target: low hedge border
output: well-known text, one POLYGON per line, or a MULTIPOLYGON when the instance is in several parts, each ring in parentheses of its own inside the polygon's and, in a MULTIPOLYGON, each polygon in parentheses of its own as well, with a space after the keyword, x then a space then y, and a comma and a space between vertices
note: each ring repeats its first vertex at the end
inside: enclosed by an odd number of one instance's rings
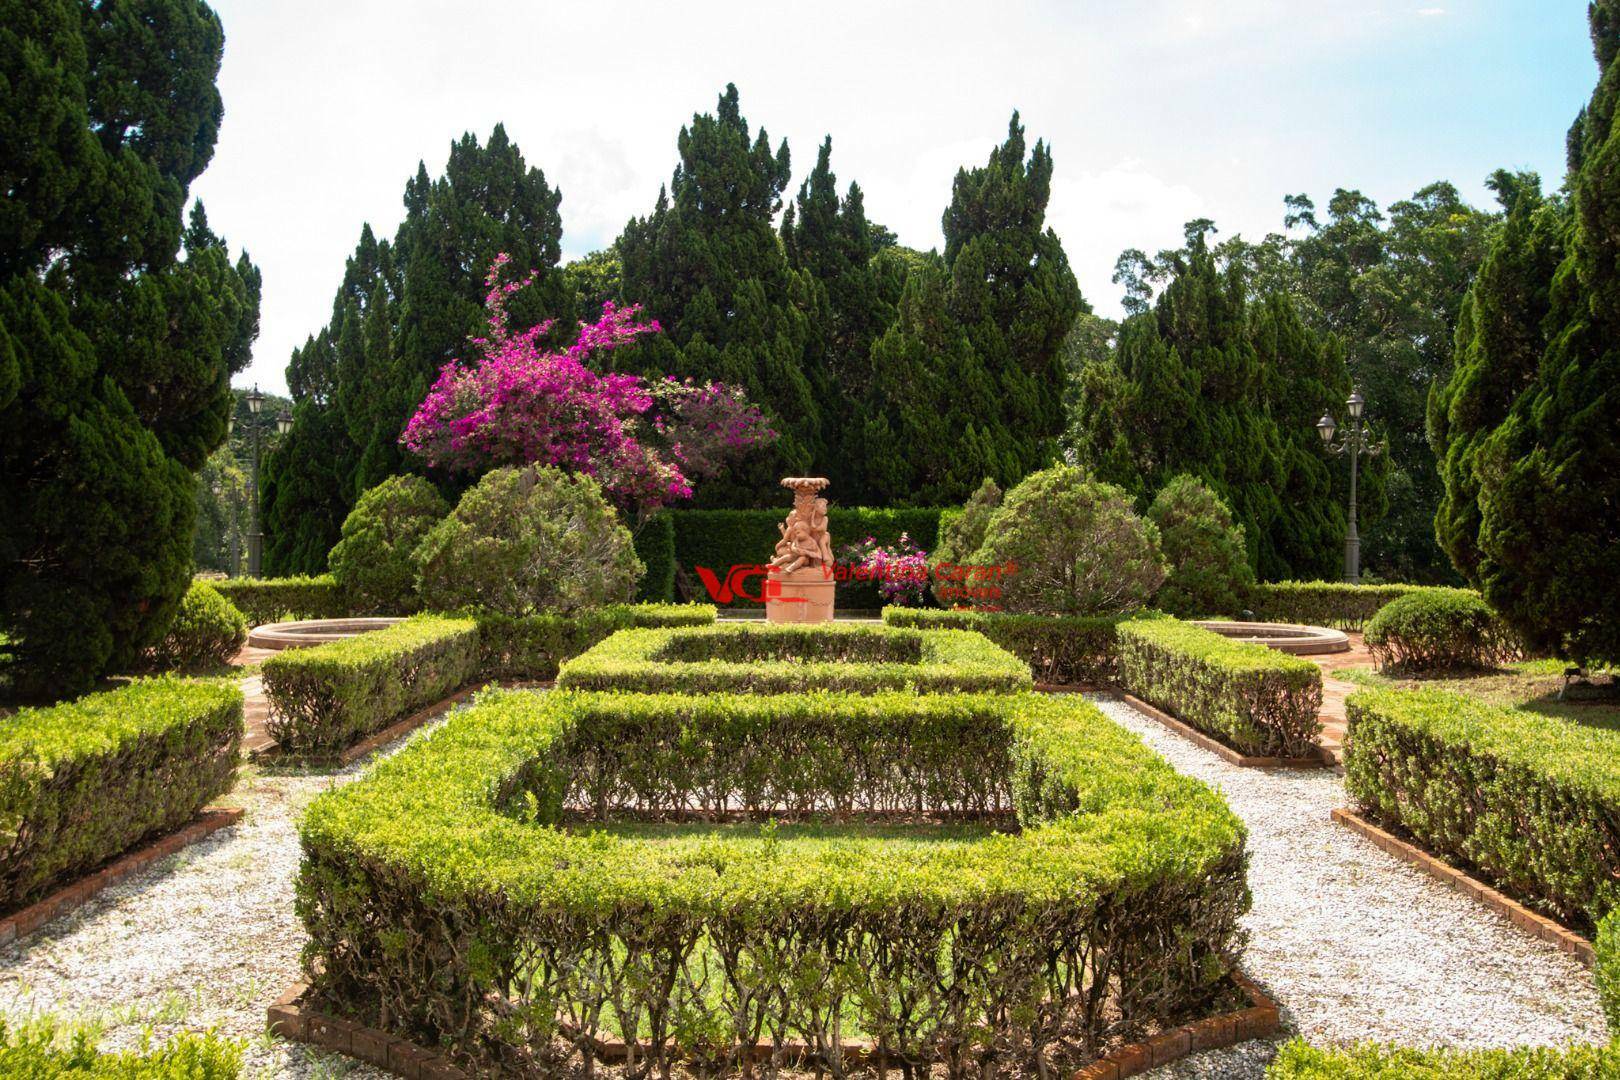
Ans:
POLYGON ((1378 824, 1410 837, 1429 852, 1481 875, 1510 896, 1589 936, 1599 920, 1620 903, 1620 731, 1583 725, 1437 690, 1365 689, 1347 698, 1348 744, 1345 760, 1346 789, 1359 808, 1378 824))
POLYGON ((1032 687, 1027 665, 977 633, 957 630, 922 631, 869 625, 827 624, 808 626, 733 623, 714 627, 624 630, 563 665, 557 680, 559 688, 687 693, 740 692, 776 694, 820 689, 864 693, 906 688, 921 693, 958 692, 1015 692, 1032 687))
POLYGON ((1559 1047, 1523 1047, 1508 1049, 1415 1048, 1376 1044, 1328 1048, 1315 1047, 1297 1039, 1285 1044, 1266 1072, 1267 1080, 1412 1080, 1418 1078, 1457 1080, 1593 1080, 1620 1075, 1620 1044, 1559 1047))
POLYGON ((1121 684, 1135 695, 1249 757, 1320 758, 1315 740, 1322 701, 1322 673, 1314 662, 1280 653, 1262 645, 1235 641, 1200 627, 1173 619, 1128 622, 1118 627, 1121 684))
POLYGON ((555 679, 560 665, 620 630, 632 628, 665 628, 713 625, 718 613, 713 605, 644 603, 631 605, 615 605, 570 616, 538 615, 518 618, 482 613, 470 616, 478 622, 482 673, 489 678, 535 680, 555 679))
POLYGON ((285 650, 264 660, 261 678, 270 709, 265 729, 284 753, 318 756, 334 753, 416 710, 440 701, 478 676, 480 669, 479 634, 474 620, 420 614, 383 629, 311 648, 285 650))
MULTIPOLYGON (((789 1040, 803 1041, 816 1065, 839 1069, 843 1023, 875 1040, 874 1054, 896 1066, 941 1061, 953 1075, 990 1074, 1000 1063, 1045 1064, 1060 1042, 1092 1054, 1109 1039, 1204 1008, 1220 989, 1243 937, 1237 921, 1247 906, 1243 825, 1208 786, 1181 775, 1084 700, 1025 694, 981 697, 975 707, 1009 728, 1009 753, 999 764, 1023 832, 844 837, 799 827, 667 832, 556 827, 582 761, 573 755, 619 736, 589 729, 590 710, 672 711, 699 738, 743 715, 768 728, 781 698, 590 695, 492 692, 355 783, 322 795, 304 816, 297 909, 312 937, 304 959, 315 1003, 488 1072, 525 1065, 550 1071, 593 1062, 618 1031, 641 1032, 634 1054, 653 1066, 686 1056, 727 1065, 768 1044, 773 1068, 789 1040)), ((817 694, 823 727, 873 702, 817 694)), ((905 711, 915 700, 891 694, 884 704, 905 711)))
POLYGON ((243 1046, 239 1041, 225 1039, 212 1031, 201 1034, 181 1031, 160 1042, 153 1039, 149 1026, 136 1048, 128 1050, 102 1050, 99 1046, 101 1035, 100 1026, 35 1015, 19 1022, 0 1017, 0 1075, 18 1080, 41 1080, 58 1077, 76 1080, 234 1080, 241 1075, 243 1046))
POLYGON ((944 610, 888 606, 881 614, 885 625, 918 629, 955 629, 976 631, 1029 664, 1035 681, 1042 684, 1100 687, 1118 684, 1118 626, 1127 621, 1165 617, 1157 613, 1105 616, 1047 616, 961 610, 944 610))
POLYGON ((371 613, 353 610, 348 596, 329 573, 317 576, 299 576, 279 578, 246 578, 212 579, 207 582, 247 617, 251 627, 287 620, 337 618, 371 613))
POLYGON ((234 784, 243 729, 243 700, 239 688, 221 683, 158 677, 48 708, 23 708, 0 724, 0 911, 15 911, 149 838, 178 829, 234 784))
POLYGON ((1422 590, 1425 586, 1406 584, 1370 585, 1323 581, 1286 581, 1253 585, 1249 595, 1249 606, 1258 620, 1325 626, 1359 633, 1376 612, 1394 599, 1422 590))

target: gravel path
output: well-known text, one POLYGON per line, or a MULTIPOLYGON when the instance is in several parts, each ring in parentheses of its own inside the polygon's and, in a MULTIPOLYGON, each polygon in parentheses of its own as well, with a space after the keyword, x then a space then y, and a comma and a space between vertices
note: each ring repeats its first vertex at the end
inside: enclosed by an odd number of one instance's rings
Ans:
MULTIPOLYGON (((1330 820, 1330 810, 1347 802, 1340 773, 1328 770, 1262 770, 1236 767, 1180 738, 1111 695, 1091 697, 1112 718, 1139 735, 1179 770, 1217 786, 1250 830, 1252 910, 1244 922, 1251 936, 1244 969, 1283 1006, 1284 1026, 1316 1042, 1350 1042, 1366 1039, 1476 1047, 1607 1041, 1604 1023, 1590 973, 1573 960, 1330 820)), ((1157 1080, 1260 1077, 1275 1048, 1260 1043, 1188 1059, 1152 1073, 1157 1080)))

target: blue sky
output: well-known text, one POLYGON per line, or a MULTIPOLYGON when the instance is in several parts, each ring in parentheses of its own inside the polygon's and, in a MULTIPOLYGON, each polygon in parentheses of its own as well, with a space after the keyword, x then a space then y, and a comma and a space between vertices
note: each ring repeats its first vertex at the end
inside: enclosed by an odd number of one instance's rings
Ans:
POLYGON ((194 186, 216 230, 249 252, 265 273, 262 331, 251 369, 236 380, 282 391, 288 351, 321 326, 363 222, 390 236, 400 220, 403 184, 421 159, 437 175, 453 138, 500 123, 562 194, 565 259, 610 243, 630 215, 646 212, 675 163, 675 133, 694 111, 708 111, 727 80, 738 83, 744 115, 792 147, 796 189, 824 134, 833 135, 835 172, 863 186, 869 215, 918 248, 935 247, 955 168, 982 160, 1018 107, 1030 133, 1053 144, 1056 168, 1049 219, 1062 238, 1085 295, 1100 313, 1118 314, 1119 291, 1108 278, 1121 248, 1172 246, 1190 217, 1213 217, 1224 235, 1280 229, 1283 194, 1304 191, 1323 203, 1336 186, 1357 187, 1384 206, 1435 179, 1452 179, 1470 200, 1489 201, 1481 181, 1496 166, 1538 169, 1553 187, 1562 179, 1564 132, 1596 81, 1581 0, 1334 0, 1082 0, 1070 3, 616 3, 606 2, 452 3, 447 0, 214 0, 227 34, 220 84, 227 114, 211 167, 194 186))

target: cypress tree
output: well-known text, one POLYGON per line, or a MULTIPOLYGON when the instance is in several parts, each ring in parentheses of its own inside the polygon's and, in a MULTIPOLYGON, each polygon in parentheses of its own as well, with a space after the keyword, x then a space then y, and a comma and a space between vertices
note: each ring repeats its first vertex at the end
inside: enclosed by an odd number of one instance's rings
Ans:
POLYGON ((12 639, 11 692, 24 697, 52 697, 82 691, 100 674, 127 665, 165 629, 190 579, 197 472, 226 435, 230 372, 245 365, 257 327, 259 275, 245 256, 233 263, 199 207, 187 228, 182 215, 190 183, 208 164, 223 111, 215 84, 224 38, 215 14, 199 0, 153 0, 137 5, 8 0, 0 5, 0 81, 8 87, 5 138, 0 140, 0 185, 8 194, 0 219, 0 522, 0 630, 12 639))

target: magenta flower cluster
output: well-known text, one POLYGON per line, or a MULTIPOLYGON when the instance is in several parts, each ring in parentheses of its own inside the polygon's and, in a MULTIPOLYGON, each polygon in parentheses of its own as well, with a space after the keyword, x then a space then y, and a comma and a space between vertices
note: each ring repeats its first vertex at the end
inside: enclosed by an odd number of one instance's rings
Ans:
POLYGON ((486 280, 489 335, 472 341, 482 356, 470 365, 450 360, 405 428, 400 441, 435 467, 474 472, 507 465, 544 464, 595 477, 617 505, 643 513, 691 496, 694 483, 713 476, 751 449, 773 442, 777 435, 740 388, 671 378, 649 382, 639 376, 597 372, 591 362, 661 328, 655 320, 643 320, 639 304, 620 308, 609 301, 594 324, 581 323, 577 339, 564 350, 546 350, 539 341, 554 325, 548 321, 526 330, 512 331, 506 307, 508 297, 534 280, 501 281, 510 257, 503 253, 494 260, 486 280))
POLYGON ((875 581, 880 595, 885 602, 908 607, 924 606, 929 576, 927 553, 910 540, 908 534, 902 533, 895 545, 881 545, 871 535, 858 543, 845 546, 839 556, 851 569, 850 578, 875 581))

